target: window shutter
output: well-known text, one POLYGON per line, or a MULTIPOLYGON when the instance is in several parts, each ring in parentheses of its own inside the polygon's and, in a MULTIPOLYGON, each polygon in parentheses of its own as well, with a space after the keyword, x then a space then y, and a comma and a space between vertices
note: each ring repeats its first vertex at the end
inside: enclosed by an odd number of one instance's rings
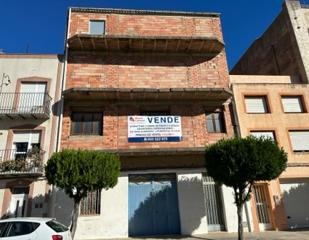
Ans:
POLYGON ((293 150, 294 151, 309 151, 309 131, 289 131, 290 138, 293 150))
POLYGON ((206 113, 206 124, 207 130, 209 133, 213 133, 215 132, 215 128, 213 118, 212 113, 206 113))
POLYGON ((270 138, 274 141, 275 140, 274 137, 274 132, 270 131, 252 131, 251 134, 253 136, 259 138, 261 137, 270 138))
POLYGON ((265 97, 246 97, 245 99, 246 111, 249 113, 266 113, 267 111, 267 109, 265 97))
POLYGON ((29 133, 22 132, 24 133, 14 133, 13 142, 29 142, 30 137, 30 133, 28 132, 29 133))
POLYGON ((303 112, 302 107, 302 103, 300 97, 282 97, 282 105, 283 103, 284 112, 303 112))
POLYGON ((20 133, 14 133, 13 142, 27 142, 31 144, 35 144, 40 142, 40 133, 38 132, 22 132, 20 133))
POLYGON ((35 144, 40 143, 40 133, 36 132, 35 133, 31 133, 31 144, 35 144))

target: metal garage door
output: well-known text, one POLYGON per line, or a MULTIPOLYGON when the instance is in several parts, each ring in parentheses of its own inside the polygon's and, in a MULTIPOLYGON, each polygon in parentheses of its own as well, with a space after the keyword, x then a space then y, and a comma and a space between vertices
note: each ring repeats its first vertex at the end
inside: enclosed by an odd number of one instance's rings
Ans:
POLYGON ((176 174, 145 174, 141 175, 129 175, 129 236, 162 235, 180 234, 180 229, 177 192, 176 179, 176 174))
POLYGON ((290 229, 299 228, 309 228, 309 209, 308 205, 309 201, 309 180, 304 180, 298 181, 281 182, 280 187, 281 185, 281 190, 283 194, 284 202, 288 225, 290 229))

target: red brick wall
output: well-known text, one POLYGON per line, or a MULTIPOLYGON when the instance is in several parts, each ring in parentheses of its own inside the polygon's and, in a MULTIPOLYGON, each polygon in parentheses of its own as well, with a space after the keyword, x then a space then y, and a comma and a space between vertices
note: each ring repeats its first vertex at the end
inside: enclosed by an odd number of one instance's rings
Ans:
POLYGON ((123 55, 96 53, 71 52, 68 59, 67 73, 66 88, 79 87, 97 87, 128 88, 165 88, 222 87, 228 87, 229 78, 224 53, 222 53, 210 60, 207 60, 206 57, 198 57, 159 55, 123 55))
MULTIPOLYGON (((225 55, 224 51, 215 57, 203 56, 144 54, 124 54, 77 51, 69 51, 66 80, 66 89, 74 87, 104 88, 203 88, 228 87, 229 79, 225 55)), ((87 110, 95 104, 104 105, 103 136, 91 137, 82 137, 70 136, 70 105, 79 103, 65 103, 62 134, 62 148, 112 149, 140 148, 201 147, 208 143, 212 143, 224 137, 233 135, 229 110, 225 108, 225 115, 227 134, 207 133, 204 104, 208 104, 206 99, 203 103, 188 102, 183 104, 175 103, 169 103, 172 115, 181 115, 183 140, 179 142, 139 143, 127 143, 127 115, 139 114, 139 103, 135 104, 129 103, 125 104, 87 103, 83 109, 87 110)), ((82 13, 73 12, 70 21, 70 36, 80 32, 88 32, 88 25, 89 19, 106 19, 106 34, 173 36, 215 36, 222 40, 220 21, 218 17, 191 17, 147 15, 129 15, 82 13)), ((222 106, 218 102, 217 107, 222 106)))
POLYGON ((224 115, 226 124, 227 134, 223 133, 207 133, 205 114, 205 110, 201 102, 196 104, 188 104, 178 105, 180 104, 171 105, 171 115, 181 115, 183 140, 179 142, 157 142, 135 143, 129 143, 127 139, 127 116, 130 115, 139 114, 139 105, 117 105, 112 104, 104 107, 103 128, 103 136, 70 136, 70 130, 71 124, 69 114, 70 116, 70 107, 66 107, 63 119, 62 138, 61 147, 64 148, 100 149, 112 149, 145 148, 169 148, 198 147, 202 147, 209 143, 213 143, 224 137, 232 136, 232 125, 229 111, 227 106, 224 111, 224 115))
MULTIPOLYGON (((117 55, 114 53, 97 53, 75 52, 70 51, 69 56, 67 74, 66 88, 77 87, 93 87, 146 88, 148 87, 153 88, 202 87, 228 87, 228 71, 226 61, 226 57, 224 52, 215 57, 206 56, 202 57, 196 57, 185 55, 157 55, 151 54, 127 55, 117 55)), ((70 18, 69 37, 79 32, 88 32, 89 19, 102 19, 106 20, 106 34, 160 36, 201 36, 216 37, 222 40, 220 21, 218 17, 163 16, 155 15, 135 15, 113 14, 72 12, 70 18)))
POLYGON ((220 20, 218 17, 202 17, 180 16, 171 16, 149 15, 136 15, 114 14, 94 13, 76 12, 72 12, 69 23, 70 24, 69 31, 69 37, 70 37, 77 33, 88 33, 89 29, 89 20, 106 20, 106 34, 113 35, 157 36, 159 35, 166 36, 201 36, 216 37, 222 40, 220 20))

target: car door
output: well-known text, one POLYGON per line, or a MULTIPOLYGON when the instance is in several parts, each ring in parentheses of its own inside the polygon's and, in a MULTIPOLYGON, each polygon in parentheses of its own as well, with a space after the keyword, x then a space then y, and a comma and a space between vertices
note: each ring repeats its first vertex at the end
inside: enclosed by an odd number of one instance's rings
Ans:
POLYGON ((35 240, 37 239, 37 235, 35 231, 40 224, 38 223, 26 222, 18 221, 14 222, 9 222, 9 225, 6 232, 5 237, 1 238, 3 240, 35 240))

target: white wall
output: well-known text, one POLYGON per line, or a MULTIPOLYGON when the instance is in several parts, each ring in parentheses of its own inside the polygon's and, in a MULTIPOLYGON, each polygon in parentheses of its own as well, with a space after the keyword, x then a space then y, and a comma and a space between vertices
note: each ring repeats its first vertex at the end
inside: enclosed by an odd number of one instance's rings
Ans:
POLYGON ((122 174, 118 179, 118 184, 112 189, 106 191, 102 191, 101 204, 101 214, 98 216, 89 217, 91 216, 83 217, 79 217, 76 235, 76 239, 87 239, 110 238, 124 238, 128 237, 128 177, 126 174, 122 174))
POLYGON ((179 208, 180 221, 181 229, 181 234, 186 235, 202 234, 207 232, 207 221, 206 214, 203 191, 202 178, 202 173, 191 173, 186 171, 177 173, 177 181, 179 208))
MULTIPOLYGON (((177 179, 177 185, 181 233, 184 235, 191 235, 207 233, 207 221, 204 200, 202 180, 202 175, 203 169, 187 170, 171 170, 158 170, 138 171, 122 173, 118 180, 118 184, 112 189, 106 191, 102 191, 101 206, 101 214, 98 216, 89 216, 79 217, 76 235, 76 239, 93 239, 116 238, 128 238, 128 174, 135 174, 160 173, 176 173, 177 179)), ((224 209, 227 225, 227 230, 231 232, 237 231, 237 221, 236 208, 233 202, 233 195, 231 189, 223 186, 224 209)), ((73 204, 62 192, 56 191, 55 216, 60 221, 69 224, 73 204)))
MULTIPOLYGON (((237 208, 235 204, 233 189, 224 185, 222 187, 223 202, 225 211, 224 213, 225 217, 226 229, 227 232, 237 232, 238 230, 238 223, 237 208)), ((248 209, 249 221, 248 221, 245 207, 244 206, 243 213, 243 221, 244 231, 248 231, 248 224, 250 224, 250 218, 251 214, 248 206, 248 209)))
POLYGON ((47 181, 45 180, 40 179, 34 182, 34 183, 32 199, 31 204, 32 204, 31 217, 46 217, 48 212, 48 205, 46 201, 44 200, 48 197, 46 194, 46 189, 47 181))
POLYGON ((308 206, 309 200, 309 179, 301 180, 298 181, 292 181, 281 183, 280 186, 283 193, 284 203, 288 223, 288 227, 292 229, 297 228, 309 228, 309 210, 308 206))

